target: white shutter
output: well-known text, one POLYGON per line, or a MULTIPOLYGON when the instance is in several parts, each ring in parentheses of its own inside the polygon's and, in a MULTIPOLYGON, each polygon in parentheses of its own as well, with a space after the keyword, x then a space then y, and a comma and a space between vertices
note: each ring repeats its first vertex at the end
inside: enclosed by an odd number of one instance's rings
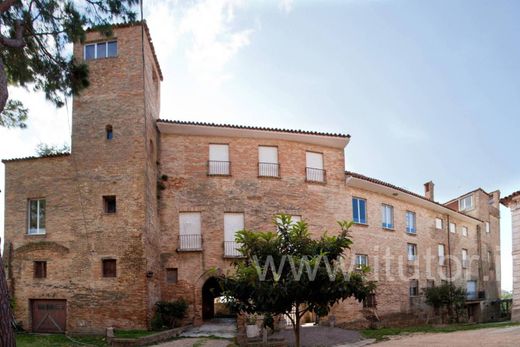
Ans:
POLYGON ((306 152, 306 165, 308 168, 312 168, 319 169, 323 170, 323 155, 320 153, 310 152, 306 152))
POLYGON ((445 253, 445 246, 443 244, 439 244, 438 247, 438 256, 440 257, 444 257, 445 253))
POLYGON ((229 161, 229 148, 227 144, 210 144, 209 147, 209 160, 212 161, 225 161, 225 162, 229 161))
POLYGON ((235 234, 236 232, 244 229, 244 217, 243 213, 226 213, 224 216, 224 241, 235 241, 235 234))
POLYGON ((271 163, 275 164, 278 163, 278 148, 276 147, 263 146, 259 146, 259 162, 262 163, 271 163))
POLYGON ((199 212, 194 212, 192 213, 180 213, 179 215, 180 231, 180 235, 201 235, 201 220, 199 212))
POLYGON ((438 218, 436 218, 435 222, 436 226, 436 229, 441 229, 443 228, 442 223, 443 223, 442 219, 438 218))

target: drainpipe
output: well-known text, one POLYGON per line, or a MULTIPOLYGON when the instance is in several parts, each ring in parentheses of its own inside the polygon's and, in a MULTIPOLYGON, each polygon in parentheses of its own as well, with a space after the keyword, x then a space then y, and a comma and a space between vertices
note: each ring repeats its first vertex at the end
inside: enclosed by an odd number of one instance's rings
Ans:
POLYGON ((450 231, 450 222, 449 215, 447 215, 447 224, 448 242, 448 266, 449 280, 450 284, 452 281, 452 277, 451 258, 451 253, 450 236, 451 232, 450 231))

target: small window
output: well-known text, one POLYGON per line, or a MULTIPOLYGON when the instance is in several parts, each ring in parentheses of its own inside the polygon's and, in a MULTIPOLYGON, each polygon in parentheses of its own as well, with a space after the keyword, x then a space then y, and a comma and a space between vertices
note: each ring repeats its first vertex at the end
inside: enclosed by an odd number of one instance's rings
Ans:
POLYGON ((414 212, 408 211, 406 213, 406 232, 409 233, 415 234, 416 232, 416 215, 414 212))
POLYGON ((463 226, 462 229, 462 235, 464 236, 468 236, 468 228, 465 226, 463 226))
POLYGON ((456 233, 456 225, 455 223, 451 223, 450 221, 449 226, 449 231, 452 233, 456 233))
POLYGON ((486 221, 485 226, 486 233, 490 233, 490 224, 491 223, 487 222, 486 221))
POLYGON ((326 178, 326 172, 324 168, 323 154, 314 152, 306 151, 306 181, 311 182, 325 182, 326 178))
POLYGON ((442 230, 443 228, 443 220, 441 218, 437 218, 436 217, 435 222, 436 229, 442 230))
POLYGON ((241 246, 235 239, 237 231, 244 230, 244 213, 224 213, 224 257, 237 257, 241 256, 239 249, 241 246))
POLYGON ((89 60, 100 59, 110 57, 117 57, 117 41, 106 41, 103 42, 88 44, 84 46, 84 59, 89 60))
POLYGON ((169 283, 177 283, 178 279, 178 269, 176 268, 167 268, 166 271, 166 282, 169 283))
POLYGON ((201 212, 180 212, 179 215, 179 223, 180 231, 179 229, 180 247, 181 250, 199 250, 202 248, 201 227, 201 212))
POLYGON ((106 139, 108 140, 112 140, 113 138, 113 129, 112 125, 107 125, 106 128, 106 139))
POLYGON ((388 229, 394 229, 394 225, 393 206, 384 204, 382 206, 382 227, 388 229))
POLYGON ((365 199, 359 198, 354 197, 352 200, 353 216, 353 220, 355 223, 362 224, 367 224, 366 211, 366 201, 365 199))
POLYGON ((117 263, 115 259, 103 259, 102 262, 102 267, 103 277, 116 277, 117 273, 117 263))
POLYGON ((416 244, 408 243, 407 246, 408 260, 411 261, 415 261, 417 258, 417 246, 416 244))
POLYGON ((420 295, 419 294, 419 288, 418 281, 417 279, 414 279, 410 280, 409 294, 411 297, 420 295))
POLYGON ((427 279, 426 284, 426 288, 431 288, 435 287, 435 281, 432 279, 427 279))
POLYGON ((363 307, 366 308, 375 308, 377 305, 376 297, 375 293, 369 293, 365 298, 363 301, 363 307))
POLYGON ((460 199, 459 202, 459 211, 464 211, 469 210, 473 208, 473 196, 471 195, 469 195, 465 197, 460 199))
POLYGON ((45 225, 46 207, 46 199, 33 199, 28 201, 28 234, 33 235, 40 235, 46 233, 45 225))
POLYGON ((46 261, 34 261, 34 278, 46 278, 47 276, 47 272, 46 261))
POLYGON ((368 256, 363 254, 356 254, 355 259, 355 264, 357 269, 360 269, 364 267, 368 266, 368 256))
POLYGON ((116 213, 116 196, 103 196, 104 210, 105 213, 110 214, 116 213))

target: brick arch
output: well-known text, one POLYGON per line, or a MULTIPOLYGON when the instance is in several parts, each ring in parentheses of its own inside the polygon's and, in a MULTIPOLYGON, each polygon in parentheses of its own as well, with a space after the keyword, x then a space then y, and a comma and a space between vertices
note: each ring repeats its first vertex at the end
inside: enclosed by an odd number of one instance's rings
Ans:
POLYGON ((19 247, 14 250, 14 258, 31 252, 40 251, 51 251, 57 253, 61 255, 69 253, 69 248, 66 247, 55 242, 49 241, 41 241, 29 243, 19 247))

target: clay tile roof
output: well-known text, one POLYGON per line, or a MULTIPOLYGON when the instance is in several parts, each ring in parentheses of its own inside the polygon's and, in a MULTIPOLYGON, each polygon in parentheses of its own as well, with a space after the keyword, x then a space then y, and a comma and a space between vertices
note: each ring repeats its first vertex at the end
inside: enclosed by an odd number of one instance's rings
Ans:
POLYGON ((68 153, 51 154, 42 156, 32 156, 17 158, 7 159, 3 159, 2 162, 5 163, 20 161, 31 160, 41 159, 48 158, 53 158, 66 157, 70 156, 70 153, 66 152, 68 153))
MULTIPOLYGON (((448 207, 442 204, 429 199, 424 196, 400 187, 387 182, 382 181, 378 179, 373 178, 357 173, 349 171, 345 171, 345 175, 368 181, 377 184, 391 188, 413 196, 424 200, 432 203, 441 207, 445 209, 449 209, 448 207)), ((481 220, 457 211, 452 210, 452 211, 462 215, 476 220, 481 222, 481 220)))
POLYGON ((519 190, 501 199, 500 201, 503 205, 508 206, 511 201, 516 197, 520 196, 520 190, 519 190))
POLYGON ((186 125, 205 126, 210 127, 231 128, 238 129, 255 130, 276 132, 291 133, 309 135, 325 136, 346 138, 350 138, 350 135, 346 134, 336 133, 330 133, 311 131, 277 128, 260 127, 254 126, 237 125, 225 124, 221 124, 201 122, 183 121, 176 120, 158 119, 157 122, 175 124, 186 125))
MULTIPOLYGON (((134 26, 139 26, 144 23, 144 29, 149 42, 152 54, 157 67, 159 76, 161 81, 163 81, 163 75, 155 50, 146 20, 142 21, 138 21, 126 23, 116 23, 112 25, 112 28, 122 28, 134 26)), ((93 28, 88 28, 87 31, 94 31, 97 29, 93 28)))

